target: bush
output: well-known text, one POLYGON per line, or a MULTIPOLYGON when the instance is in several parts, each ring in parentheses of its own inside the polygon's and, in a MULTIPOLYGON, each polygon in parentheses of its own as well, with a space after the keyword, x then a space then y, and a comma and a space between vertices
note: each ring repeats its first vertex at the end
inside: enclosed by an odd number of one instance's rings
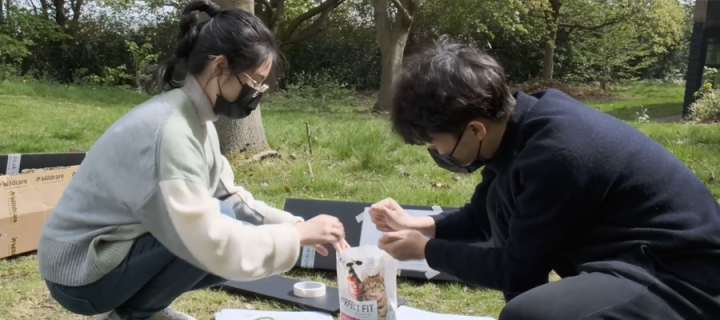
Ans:
POLYGON ((690 110, 690 120, 699 123, 720 123, 720 90, 715 89, 711 89, 703 93, 702 98, 693 103, 689 108, 690 110))
POLYGON ((554 79, 549 80, 541 79, 534 79, 529 81, 512 86, 512 91, 521 91, 527 93, 532 93, 552 88, 559 90, 576 99, 581 100, 592 99, 606 97, 612 94, 608 91, 604 91, 600 86, 596 86, 584 84, 576 84, 564 82, 554 79))
POLYGON ((713 88, 713 81, 718 74, 718 69, 706 68, 704 72, 704 83, 695 95, 697 99, 689 108, 690 113, 689 120, 698 123, 720 123, 720 90, 713 88))

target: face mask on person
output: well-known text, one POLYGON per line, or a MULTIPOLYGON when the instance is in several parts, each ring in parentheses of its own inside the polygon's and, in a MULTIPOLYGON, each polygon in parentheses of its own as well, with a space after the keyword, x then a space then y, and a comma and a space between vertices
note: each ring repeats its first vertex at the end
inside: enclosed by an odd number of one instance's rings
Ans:
POLYGON ((256 109, 261 99, 263 92, 267 89, 267 85, 259 86, 252 78, 245 74, 256 86, 254 87, 246 83, 244 84, 236 74, 237 80, 242 84, 242 88, 238 96, 234 101, 230 101, 223 97, 220 87, 219 78, 218 79, 218 88, 219 92, 215 104, 215 113, 232 119, 241 119, 250 115, 250 113, 256 109))
POLYGON ((467 164, 459 164, 452 156, 457 148, 464 135, 465 134, 461 134, 451 152, 447 155, 439 154, 436 149, 430 148, 428 150, 431 156, 438 166, 449 171, 457 173, 471 173, 484 166, 486 161, 481 157, 480 152, 483 141, 479 141, 478 150, 474 160, 467 164))

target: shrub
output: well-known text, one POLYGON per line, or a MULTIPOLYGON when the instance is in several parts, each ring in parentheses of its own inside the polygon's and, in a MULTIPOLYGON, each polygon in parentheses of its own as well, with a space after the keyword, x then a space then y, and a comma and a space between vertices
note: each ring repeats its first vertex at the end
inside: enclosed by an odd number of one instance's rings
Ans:
POLYGON ((697 99, 689 108, 690 113, 689 118, 690 121, 698 123, 720 123, 720 90, 713 88, 712 81, 718 73, 718 69, 706 68, 704 72, 704 83, 695 95, 697 99))
POLYGON ((547 80, 543 79, 535 79, 512 86, 512 91, 522 91, 528 94, 552 88, 559 90, 576 99, 582 100, 606 97, 612 94, 608 91, 604 91, 600 86, 596 86, 584 84, 573 84, 554 79, 547 80))

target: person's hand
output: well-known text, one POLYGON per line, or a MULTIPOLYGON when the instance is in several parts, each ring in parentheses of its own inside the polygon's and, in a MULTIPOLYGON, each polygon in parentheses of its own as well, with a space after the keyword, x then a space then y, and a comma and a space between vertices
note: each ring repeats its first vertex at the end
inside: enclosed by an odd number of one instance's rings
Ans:
POLYGON ((334 243, 333 246, 338 253, 342 253, 343 250, 347 248, 350 248, 350 246, 344 238, 343 240, 337 243, 334 243))
POLYGON ((396 201, 390 198, 388 198, 371 205, 369 212, 372 221, 376 226, 379 231, 386 232, 390 232, 404 230, 413 228, 414 218, 404 211, 396 201))
POLYGON ((426 244, 430 239, 419 232, 414 230, 403 230, 401 231, 393 232, 383 235, 378 242, 378 247, 386 252, 394 258, 401 261, 408 260, 416 260, 425 258, 424 253, 426 244))
POLYGON ((330 243, 342 245, 344 241, 344 228, 341 222, 335 217, 327 215, 321 214, 305 222, 300 221, 296 225, 301 245, 306 246, 314 246, 317 252, 324 256, 328 256, 328 250, 322 246, 323 244, 330 243))

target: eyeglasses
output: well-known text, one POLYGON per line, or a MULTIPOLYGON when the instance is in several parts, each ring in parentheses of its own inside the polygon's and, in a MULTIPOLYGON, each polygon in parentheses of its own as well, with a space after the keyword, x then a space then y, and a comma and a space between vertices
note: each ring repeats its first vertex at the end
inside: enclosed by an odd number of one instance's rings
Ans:
POLYGON ((254 89, 260 93, 264 93, 269 87, 268 85, 259 83, 249 75, 247 73, 243 73, 252 83, 252 85, 251 85, 254 89))

